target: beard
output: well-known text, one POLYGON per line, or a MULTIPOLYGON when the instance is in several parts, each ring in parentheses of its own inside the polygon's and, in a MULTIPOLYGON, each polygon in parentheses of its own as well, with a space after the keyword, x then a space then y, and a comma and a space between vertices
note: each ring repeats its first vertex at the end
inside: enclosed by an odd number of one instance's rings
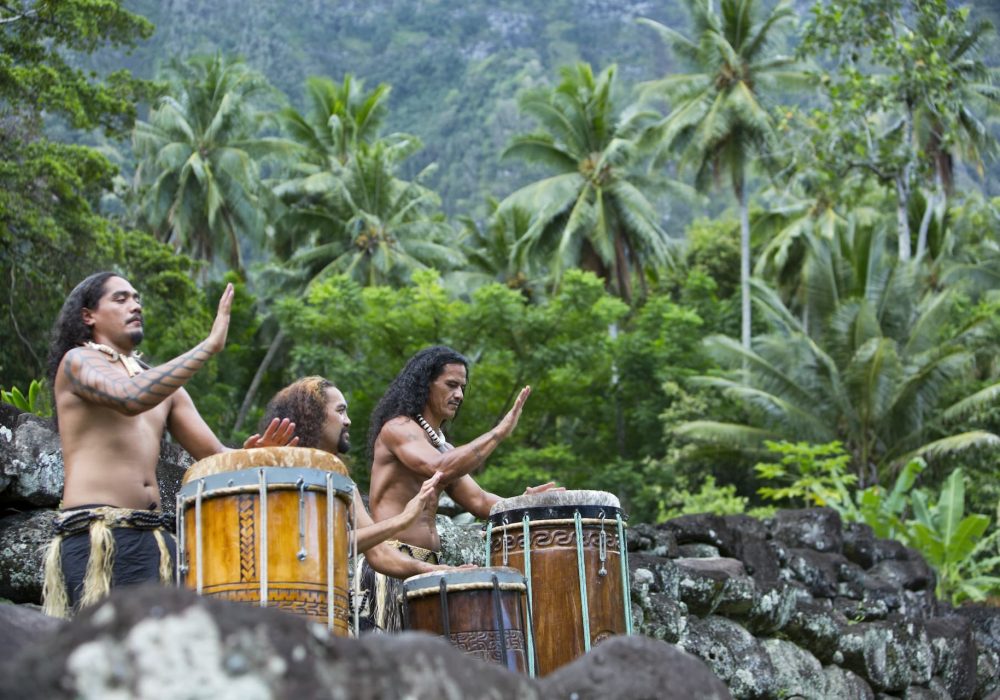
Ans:
POLYGON ((338 441, 337 449, 339 453, 343 454, 349 452, 351 445, 349 435, 346 430, 342 432, 338 441))
POLYGON ((138 346, 142 342, 144 335, 143 329, 139 328, 141 329, 131 331, 127 334, 134 347, 138 346))

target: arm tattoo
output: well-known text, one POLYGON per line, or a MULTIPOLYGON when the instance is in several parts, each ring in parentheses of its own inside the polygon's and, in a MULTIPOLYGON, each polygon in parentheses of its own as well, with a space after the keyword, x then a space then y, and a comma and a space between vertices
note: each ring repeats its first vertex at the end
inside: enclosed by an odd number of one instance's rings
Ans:
POLYGON ((64 363, 64 373, 76 393, 84 399, 130 414, 137 414, 156 406, 185 384, 205 363, 212 355, 200 345, 166 363, 149 369, 131 378, 122 375, 103 357, 97 357, 83 351, 73 353, 64 363))

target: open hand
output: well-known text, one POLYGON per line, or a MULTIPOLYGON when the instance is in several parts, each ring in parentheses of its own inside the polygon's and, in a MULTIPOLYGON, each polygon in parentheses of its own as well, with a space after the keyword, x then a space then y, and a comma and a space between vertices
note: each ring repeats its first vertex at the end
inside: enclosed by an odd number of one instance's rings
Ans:
POLYGON ((565 490, 565 488, 561 486, 557 486, 555 482, 549 482, 536 486, 531 486, 526 488, 523 495, 530 495, 547 491, 551 491, 556 492, 565 490))
POLYGON ((405 506, 403 513, 408 523, 411 523, 417 519, 421 513, 430 508, 432 509, 437 504, 439 493, 437 486, 443 476, 443 472, 437 471, 434 475, 423 482, 419 491, 405 506))
POLYGON ((220 352, 225 344, 228 332, 232 302, 235 294, 233 284, 228 283, 220 299, 216 316, 210 333, 203 345, 205 350, 213 354, 220 352))
POLYGON ((294 435, 296 425, 287 418, 282 419, 274 418, 267 427, 263 435, 255 434, 247 438, 243 445, 244 449, 277 446, 296 446, 300 439, 294 435))
POLYGON ((525 386, 521 391, 515 401, 513 406, 500 422, 498 428, 503 438, 508 437, 516 427, 525 403, 531 392, 531 386, 525 386))

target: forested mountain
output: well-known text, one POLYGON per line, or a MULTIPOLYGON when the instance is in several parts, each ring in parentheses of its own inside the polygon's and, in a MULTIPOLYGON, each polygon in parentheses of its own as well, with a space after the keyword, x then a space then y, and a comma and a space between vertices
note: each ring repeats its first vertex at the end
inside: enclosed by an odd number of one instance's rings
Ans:
POLYGON ((156 25, 154 36, 128 56, 107 52, 98 59, 108 67, 127 67, 137 76, 151 78, 169 58, 216 51, 242 56, 294 102, 301 102, 306 77, 317 75, 339 80, 351 72, 371 89, 380 82, 392 86, 386 130, 417 134, 426 146, 408 165, 411 175, 433 162, 439 167, 426 183, 440 194, 447 213, 472 213, 482 206, 485 193, 503 197, 528 180, 524 164, 500 161, 500 154, 512 135, 529 127, 517 109, 515 96, 522 88, 556 81, 557 69, 583 59, 597 70, 616 62, 620 85, 627 87, 662 75, 671 68, 670 58, 653 32, 635 22, 642 16, 673 26, 685 26, 688 16, 679 1, 603 0, 537 2, 526 0, 448 2, 444 0, 409 0, 343 1, 221 0, 209 3, 192 0, 132 0, 124 4, 156 25))

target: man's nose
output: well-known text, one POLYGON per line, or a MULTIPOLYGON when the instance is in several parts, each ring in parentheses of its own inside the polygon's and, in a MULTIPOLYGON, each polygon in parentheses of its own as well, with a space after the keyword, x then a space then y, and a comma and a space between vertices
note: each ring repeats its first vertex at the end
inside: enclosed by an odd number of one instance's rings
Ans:
POLYGON ((351 420, 345 413, 343 420, 343 425, 346 427, 351 425, 351 420))

